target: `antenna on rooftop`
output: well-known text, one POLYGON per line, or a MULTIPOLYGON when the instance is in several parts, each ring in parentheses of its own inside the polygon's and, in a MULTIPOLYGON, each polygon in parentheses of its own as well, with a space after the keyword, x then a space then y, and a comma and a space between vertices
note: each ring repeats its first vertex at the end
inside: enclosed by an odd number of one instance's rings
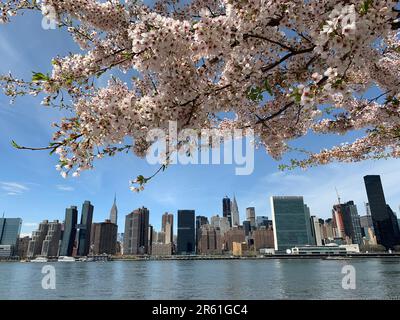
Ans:
POLYGON ((335 188, 336 194, 338 199, 338 203, 340 206, 341 202, 341 199, 338 191, 336 187, 335 188))

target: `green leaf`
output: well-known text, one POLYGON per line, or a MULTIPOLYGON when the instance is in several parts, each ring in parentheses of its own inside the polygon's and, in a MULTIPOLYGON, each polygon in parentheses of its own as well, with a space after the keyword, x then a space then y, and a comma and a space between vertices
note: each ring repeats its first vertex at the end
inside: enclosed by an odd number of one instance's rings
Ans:
POLYGON ((365 0, 361 6, 360 10, 359 11, 360 14, 363 15, 367 14, 369 9, 373 3, 373 0, 365 0))
POLYGON ((47 75, 42 74, 44 73, 39 73, 33 72, 32 81, 33 82, 47 81, 50 80, 49 76, 47 75))
POLYGON ((11 143, 13 147, 17 149, 21 149, 21 145, 20 147, 13 139, 11 143))

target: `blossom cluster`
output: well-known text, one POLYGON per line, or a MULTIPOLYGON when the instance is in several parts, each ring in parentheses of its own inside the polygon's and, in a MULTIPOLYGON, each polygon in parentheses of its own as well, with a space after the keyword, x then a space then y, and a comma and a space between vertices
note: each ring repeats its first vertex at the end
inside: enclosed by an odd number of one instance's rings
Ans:
MULTIPOLYGON (((148 131, 154 128, 167 128, 169 120, 177 121, 178 129, 227 128, 235 129, 252 128, 257 136, 259 145, 264 147, 271 156, 278 159, 289 149, 288 143, 313 131, 317 134, 344 134, 353 130, 365 130, 365 136, 351 143, 324 150, 297 164, 304 166, 326 163, 333 160, 356 161, 370 157, 400 156, 400 69, 399 2, 394 0, 321 0, 317 1, 295 0, 195 0, 182 2, 178 0, 159 0, 152 8, 134 0, 101 2, 93 0, 46 0, 42 3, 44 15, 52 8, 60 21, 77 21, 68 30, 84 52, 53 58, 53 72, 39 82, 47 95, 55 95, 64 90, 69 93, 75 113, 75 117, 63 121, 54 137, 60 157, 60 169, 63 175, 91 168, 94 159, 128 149, 143 157, 150 145, 145 138, 148 131), (93 83, 93 79, 112 69, 139 74, 129 83, 113 78, 105 88, 97 88, 93 83), (365 99, 372 88, 379 88, 377 98, 365 99), (232 119, 220 115, 227 113, 235 114, 232 119), (133 142, 124 147, 126 139, 133 142)), ((4 21, 4 11, 16 12, 30 1, 7 0, 1 7, 4 21)))

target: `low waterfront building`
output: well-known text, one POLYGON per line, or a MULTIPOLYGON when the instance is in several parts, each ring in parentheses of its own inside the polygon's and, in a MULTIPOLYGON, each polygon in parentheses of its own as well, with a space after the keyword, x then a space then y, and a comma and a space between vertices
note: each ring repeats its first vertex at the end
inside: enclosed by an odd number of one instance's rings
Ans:
POLYGON ((208 224, 205 225, 202 225, 198 232, 198 242, 197 244, 198 254, 206 255, 211 254, 222 254, 222 248, 221 237, 219 228, 216 228, 208 224))
POLYGON ((233 251, 233 243, 236 242, 241 243, 245 242, 245 230, 241 228, 236 227, 226 232, 224 238, 224 247, 226 251, 233 251))
POLYGON ((358 244, 348 244, 346 245, 342 245, 338 246, 341 248, 345 248, 347 253, 360 253, 360 249, 358 244))
POLYGON ((263 248, 259 250, 260 254, 265 255, 274 255, 275 253, 275 249, 271 248, 263 248))
POLYGON ((172 255, 172 244, 171 242, 167 243, 154 243, 153 241, 152 248, 152 256, 168 256, 172 255))
POLYGON ((259 229, 255 230, 252 232, 252 236, 254 243, 254 250, 258 251, 262 248, 274 248, 274 237, 272 228, 260 227, 259 229))
POLYGON ((328 245, 326 246, 307 246, 295 247, 291 249, 291 254, 298 255, 314 255, 312 254, 319 255, 342 254, 346 254, 347 252, 346 248, 341 246, 332 245, 328 245))
POLYGON ((233 242, 232 245, 232 255, 235 256, 245 256, 249 254, 249 248, 247 243, 245 242, 233 242))
POLYGON ((0 245, 0 259, 3 258, 8 258, 12 256, 13 254, 13 246, 11 245, 0 245))

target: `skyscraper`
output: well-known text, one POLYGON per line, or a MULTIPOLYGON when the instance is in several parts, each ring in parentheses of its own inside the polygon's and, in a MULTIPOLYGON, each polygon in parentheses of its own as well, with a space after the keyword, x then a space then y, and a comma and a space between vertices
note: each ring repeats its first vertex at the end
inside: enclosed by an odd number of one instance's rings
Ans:
POLYGON ((344 226, 345 234, 351 239, 353 244, 357 244, 362 245, 362 234, 361 229, 360 218, 358 214, 357 207, 352 200, 342 205, 342 215, 344 226))
POLYGON ((255 228, 256 226, 256 219, 255 208, 253 207, 249 207, 247 208, 246 209, 246 220, 250 221, 250 224, 251 228, 255 228))
POLYGON ((239 226, 240 224, 240 220, 239 211, 236 199, 235 195, 231 204, 231 210, 232 226, 239 226))
POLYGON ((125 225, 124 239, 123 244, 123 251, 124 255, 135 255, 148 254, 149 252, 148 244, 149 238, 149 210, 145 206, 134 211, 126 216, 125 225))
POLYGON ((211 224, 211 225, 220 230, 221 235, 224 235, 230 228, 228 218, 224 217, 221 217, 218 215, 214 216, 212 216, 210 220, 211 224))
POLYGON ((308 238, 306 220, 306 216, 304 206, 303 197, 297 196, 273 196, 271 199, 271 203, 273 226, 275 251, 285 251, 294 247, 308 244, 308 238))
POLYGON ((79 231, 78 232, 78 245, 77 256, 86 256, 89 254, 90 244, 90 235, 92 223, 94 206, 89 202, 91 201, 85 201, 82 207, 81 218, 81 222, 78 226, 79 231))
POLYGON ((4 218, 0 218, 0 245, 4 245, 11 246, 11 255, 15 254, 16 252, 17 246, 22 224, 22 219, 20 218, 6 218, 2 217, 4 218))
POLYGON ((173 243, 173 224, 174 218, 173 214, 167 212, 163 214, 162 219, 162 224, 161 231, 165 233, 165 243, 173 243), (168 236, 168 240, 167 238, 168 236))
POLYGON ((395 227, 393 222, 393 218, 391 214, 391 210, 389 211, 387 207, 383 189, 380 176, 378 175, 369 175, 364 177, 364 179, 367 195, 375 232, 377 243, 383 245, 387 249, 392 249, 396 245, 400 243, 400 239, 396 236, 395 227))
POLYGON ((60 252, 60 256, 72 256, 73 249, 76 235, 76 229, 77 223, 78 211, 76 206, 70 206, 72 207, 66 209, 63 234, 60 252))
POLYGON ((118 225, 118 211, 116 203, 116 196, 115 194, 113 205, 110 211, 110 222, 116 225, 118 225))
POLYGON ((256 225, 258 228, 261 227, 272 227, 272 221, 267 218, 269 217, 265 216, 257 216, 256 219, 256 225))
POLYGON ((312 242, 310 243, 308 244, 313 244, 318 246, 322 246, 322 239, 320 223, 318 218, 314 216, 311 216, 309 220, 312 234, 312 242))
POLYGON ((310 209, 305 203, 304 205, 305 215, 307 231, 308 241, 309 244, 313 244, 316 243, 315 234, 313 230, 310 209))
POLYGON ((219 230, 208 224, 206 224, 201 226, 199 230, 198 243, 197 250, 198 254, 221 254, 222 252, 221 234, 220 234, 219 230))
POLYGON ((245 233, 245 236, 249 236, 251 230, 250 221, 246 220, 244 220, 243 223, 243 229, 245 233))
POLYGON ((343 209, 341 204, 338 204, 333 206, 332 214, 333 220, 332 219, 333 225, 334 238, 339 238, 346 239, 346 237, 343 219, 343 209))
POLYGON ((231 205, 231 199, 226 196, 227 197, 223 198, 223 217, 226 217, 228 219, 229 225, 231 228, 232 226, 232 222, 231 205))
POLYGON ((208 225, 209 223, 208 218, 204 216, 196 216, 196 222, 195 220, 196 228, 196 245, 197 251, 199 250, 198 246, 200 237, 200 230, 203 225, 208 225))
POLYGON ((47 234, 49 225, 48 220, 43 220, 39 225, 38 230, 33 232, 32 235, 32 240, 29 242, 27 256, 29 257, 33 257, 41 254, 42 252, 43 241, 44 241, 47 234))
POLYGON ((177 250, 178 254, 191 254, 195 252, 195 210, 178 210, 178 229, 177 250))
POLYGON ((398 242, 397 241, 398 245, 400 241, 400 231, 397 217, 395 213, 388 204, 387 206, 387 210, 390 217, 392 221, 392 223, 394 235, 398 242))
POLYGON ((91 249, 92 253, 96 255, 101 254, 108 254, 113 255, 116 253, 117 239, 117 229, 118 229, 117 225, 109 220, 105 220, 105 222, 97 223, 92 223, 91 238, 91 249))
POLYGON ((48 229, 47 234, 44 241, 43 242, 41 254, 43 256, 49 257, 53 257, 58 256, 59 252, 59 245, 61 237, 61 227, 62 227, 61 223, 57 220, 53 221, 48 224, 48 229))

